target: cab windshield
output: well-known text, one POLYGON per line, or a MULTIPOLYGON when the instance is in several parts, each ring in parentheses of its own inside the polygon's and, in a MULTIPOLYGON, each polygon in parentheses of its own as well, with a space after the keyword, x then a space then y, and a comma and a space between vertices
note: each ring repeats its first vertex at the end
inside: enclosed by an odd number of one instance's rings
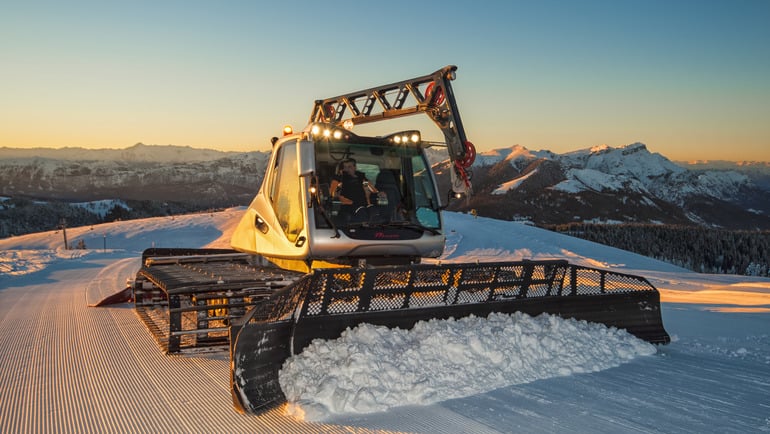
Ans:
POLYGON ((376 140, 369 141, 359 137, 360 143, 325 141, 316 142, 316 169, 319 204, 315 211, 316 228, 329 228, 333 226, 339 229, 366 226, 406 227, 427 230, 440 230, 439 205, 429 167, 419 149, 412 146, 396 146, 376 140))

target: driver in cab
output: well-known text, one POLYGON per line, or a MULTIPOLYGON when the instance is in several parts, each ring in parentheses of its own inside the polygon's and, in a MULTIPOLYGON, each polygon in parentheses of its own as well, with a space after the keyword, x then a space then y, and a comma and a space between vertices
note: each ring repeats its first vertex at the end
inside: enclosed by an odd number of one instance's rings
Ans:
POLYGON ((357 220, 368 220, 368 215, 367 208, 372 205, 371 200, 372 193, 380 196, 384 196, 384 192, 379 192, 363 173, 357 170, 356 162, 352 157, 341 161, 338 173, 334 176, 330 185, 330 192, 331 196, 337 198, 340 202, 341 206, 340 210, 342 215, 353 217, 357 220))

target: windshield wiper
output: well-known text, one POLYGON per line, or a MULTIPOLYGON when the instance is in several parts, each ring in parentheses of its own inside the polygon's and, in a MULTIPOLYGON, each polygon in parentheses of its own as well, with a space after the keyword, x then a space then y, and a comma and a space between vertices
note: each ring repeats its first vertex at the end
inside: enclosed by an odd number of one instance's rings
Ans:
POLYGON ((386 228, 399 228, 425 231, 435 235, 441 235, 438 229, 427 227, 420 224, 406 221, 403 222, 379 222, 375 223, 369 222, 362 222, 348 223, 345 227, 345 229, 356 229, 365 228, 369 229, 386 228))
POLYGON ((434 235, 438 235, 441 233, 437 229, 428 227, 420 224, 412 222, 405 221, 403 222, 391 222, 383 223, 382 226, 385 227, 403 228, 420 230, 429 232, 434 235))

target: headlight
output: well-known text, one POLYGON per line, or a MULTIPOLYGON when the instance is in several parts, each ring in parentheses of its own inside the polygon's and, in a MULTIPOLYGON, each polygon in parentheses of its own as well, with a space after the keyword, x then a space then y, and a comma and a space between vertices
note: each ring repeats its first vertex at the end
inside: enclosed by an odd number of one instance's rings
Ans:
POLYGON ((415 144, 419 144, 421 141, 421 136, 420 132, 415 130, 405 131, 392 134, 386 137, 386 139, 395 144, 408 144, 410 143, 415 144))

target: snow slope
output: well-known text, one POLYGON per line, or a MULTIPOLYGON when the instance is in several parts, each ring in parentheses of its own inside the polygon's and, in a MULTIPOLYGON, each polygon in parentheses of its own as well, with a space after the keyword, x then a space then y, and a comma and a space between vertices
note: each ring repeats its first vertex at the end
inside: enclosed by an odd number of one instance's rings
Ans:
MULTIPOLYGON (((62 233, 49 232, 0 240, 0 432, 450 432, 770 432, 770 279, 698 274, 633 254, 520 224, 447 213, 448 241, 442 261, 455 262, 563 258, 579 264, 644 275, 662 291, 664 324, 675 342, 654 348, 622 333, 547 316, 470 319, 459 324, 424 324, 415 338, 400 332, 371 328, 358 329, 339 341, 313 344, 338 355, 352 348, 347 357, 333 361, 347 380, 327 380, 332 396, 316 395, 314 403, 304 398, 260 417, 235 413, 230 404, 227 355, 164 356, 128 305, 100 309, 86 308, 86 304, 123 287, 123 282, 137 270, 139 252, 148 246, 191 247, 225 247, 242 210, 235 209, 220 213, 160 218, 67 229, 69 240, 83 239, 92 250, 61 251, 62 233), (372 390, 396 397, 395 406, 375 397, 367 402, 361 391, 365 383, 380 384, 372 390), (420 369, 442 380, 441 388, 413 381, 420 369), (401 362, 411 367, 406 371, 387 369, 401 362), (447 334, 427 334, 435 327, 447 334), (322 422, 301 421, 302 415, 322 422), (451 357, 440 359, 439 348, 451 357), (501 332, 507 328, 518 330, 512 334, 501 332)), ((300 375, 323 376, 329 369, 315 371, 313 362, 300 375)))

